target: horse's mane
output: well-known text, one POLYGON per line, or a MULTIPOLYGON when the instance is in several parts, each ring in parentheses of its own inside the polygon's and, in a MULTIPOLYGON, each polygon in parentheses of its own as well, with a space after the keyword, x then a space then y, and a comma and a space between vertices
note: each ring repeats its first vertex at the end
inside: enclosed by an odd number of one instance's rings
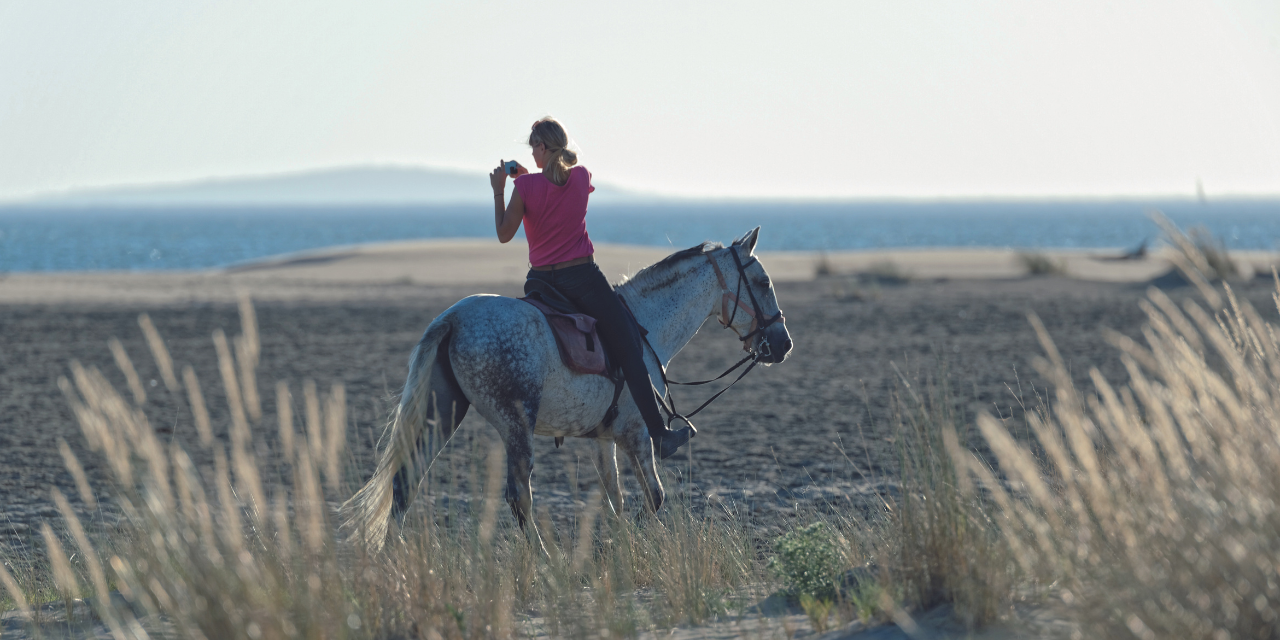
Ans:
POLYGON ((690 248, 678 251, 649 266, 642 269, 628 279, 628 283, 633 283, 637 286, 648 289, 651 282, 658 274, 669 272, 672 267, 692 257, 699 257, 713 250, 724 248, 723 244, 719 242, 706 241, 690 248))

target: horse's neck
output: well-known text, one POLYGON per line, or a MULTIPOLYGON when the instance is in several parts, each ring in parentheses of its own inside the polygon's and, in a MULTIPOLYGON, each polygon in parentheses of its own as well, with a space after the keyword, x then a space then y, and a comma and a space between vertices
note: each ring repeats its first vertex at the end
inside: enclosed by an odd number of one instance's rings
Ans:
POLYGON ((619 288, 639 322, 648 332, 647 338, 664 367, 692 338, 714 310, 714 302, 720 291, 709 263, 705 259, 693 264, 673 265, 673 272, 666 277, 656 274, 645 281, 630 281, 619 288))

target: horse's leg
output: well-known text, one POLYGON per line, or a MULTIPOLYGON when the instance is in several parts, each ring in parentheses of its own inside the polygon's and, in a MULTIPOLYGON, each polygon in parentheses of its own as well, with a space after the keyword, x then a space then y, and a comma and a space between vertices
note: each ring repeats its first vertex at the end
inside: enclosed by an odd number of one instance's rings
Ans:
POLYGON ((518 524, 522 529, 526 529, 533 524, 530 518, 532 513, 532 491, 531 478, 533 466, 533 430, 520 428, 506 437, 507 474, 506 499, 518 524))
MULTIPOLYGON (((543 553, 547 554, 533 518, 532 495, 533 447, 533 427, 537 418, 537 400, 516 400, 507 405, 481 403, 479 408, 504 442, 505 447, 507 471, 505 497, 518 524, 532 543, 536 543, 543 553)), ((536 398, 534 394, 528 396, 536 398)))
POLYGON ((421 482, 437 456, 447 443, 470 408, 470 403, 457 384, 446 349, 437 350, 437 357, 431 366, 428 395, 429 408, 425 425, 414 446, 413 453, 393 478, 393 498, 392 513, 401 525, 421 482))
POLYGON ((656 471, 656 457, 648 430, 639 415, 635 413, 628 418, 621 429, 615 430, 615 441, 629 457, 635 476, 641 485, 646 504, 651 512, 656 512, 661 506, 664 500, 664 490, 656 471))
POLYGON ((517 522, 531 543, 536 545, 544 557, 550 557, 533 518, 532 487, 531 479, 533 468, 533 431, 532 426, 536 421, 536 410, 529 410, 527 406, 523 416, 502 425, 494 424, 505 442, 507 465, 506 499, 517 522))
POLYGON ((610 509, 615 515, 621 515, 623 510, 623 500, 616 457, 616 446, 612 439, 605 438, 595 438, 596 452, 595 465, 603 486, 604 493, 608 500, 610 509))

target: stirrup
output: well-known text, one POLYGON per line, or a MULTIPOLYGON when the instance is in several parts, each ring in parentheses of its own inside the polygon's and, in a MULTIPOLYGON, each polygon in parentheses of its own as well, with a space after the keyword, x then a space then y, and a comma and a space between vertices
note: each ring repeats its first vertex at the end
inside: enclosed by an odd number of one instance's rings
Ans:
POLYGON ((698 435, 698 430, 689 418, 683 415, 675 414, 676 415, 671 415, 666 425, 668 432, 676 432, 681 431, 686 428, 692 430, 692 435, 698 435), (682 421, 687 425, 685 428, 679 429, 672 429, 671 426, 673 422, 678 421, 682 421))

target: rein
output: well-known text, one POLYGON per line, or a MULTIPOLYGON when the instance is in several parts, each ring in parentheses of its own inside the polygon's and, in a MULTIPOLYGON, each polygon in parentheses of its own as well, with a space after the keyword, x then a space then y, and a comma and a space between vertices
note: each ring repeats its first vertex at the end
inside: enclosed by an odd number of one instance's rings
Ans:
MULTIPOLYGON (((744 377, 758 364, 761 356, 760 354, 750 354, 715 378, 696 382, 681 382, 669 380, 666 376, 665 367, 660 366, 661 376, 665 385, 697 386, 720 380, 749 360, 752 361, 735 380, 712 396, 691 412, 687 414, 680 414, 675 407, 674 394, 669 400, 665 400, 655 387, 653 390, 659 405, 668 416, 666 423, 669 429, 672 422, 677 419, 684 421, 696 435, 697 429, 690 419, 717 399, 744 377)), ((645 342, 651 351, 654 350, 645 337, 645 342)))
POLYGON ((750 287, 746 288, 752 307, 745 306, 740 296, 743 283, 746 279, 745 269, 757 261, 754 256, 745 264, 739 259, 736 245, 729 248, 739 275, 737 293, 730 292, 725 278, 717 263, 710 255, 706 254, 714 270, 723 291, 721 302, 721 312, 716 317, 726 329, 731 327, 739 307, 753 320, 746 336, 734 331, 749 354, 714 378, 692 382, 673 381, 667 378, 666 369, 657 353, 648 340, 646 331, 640 332, 645 345, 653 354, 659 365, 660 375, 665 386, 696 386, 708 384, 724 378, 745 363, 752 362, 734 381, 716 393, 695 409, 687 414, 681 414, 676 410, 674 396, 667 400, 653 387, 653 391, 659 405, 667 415, 667 428, 676 418, 685 421, 696 435, 697 430, 690 419, 708 406, 743 378, 765 357, 772 355, 768 341, 762 337, 761 341, 762 351, 756 352, 750 350, 747 341, 773 324, 784 319, 781 311, 771 317, 764 314, 750 287), (730 314, 730 302, 734 303, 730 314), (724 321, 726 315, 730 318, 724 321))

